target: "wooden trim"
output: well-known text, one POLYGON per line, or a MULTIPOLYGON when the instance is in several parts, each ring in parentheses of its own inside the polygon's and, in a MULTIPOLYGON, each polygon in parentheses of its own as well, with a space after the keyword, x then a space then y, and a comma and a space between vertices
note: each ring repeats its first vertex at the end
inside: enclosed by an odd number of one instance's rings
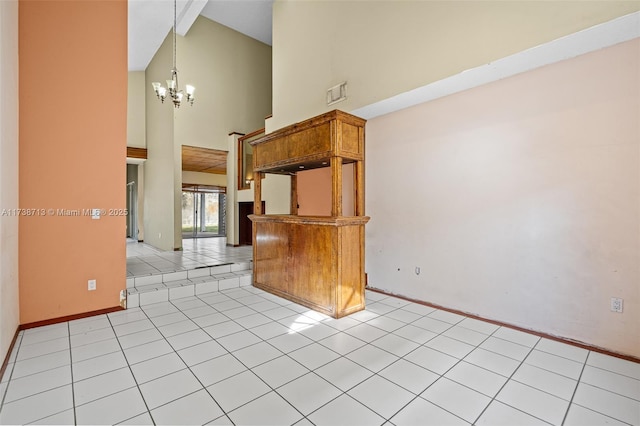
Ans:
POLYGON ((48 325, 56 324, 69 321, 110 313, 125 310, 120 306, 109 308, 71 315, 55 318, 25 324, 21 324, 19 327, 20 330, 24 330, 48 325))
POLYGON ((147 149, 145 148, 127 147, 127 158, 147 159, 147 149))
POLYGON ((256 130, 245 135, 244 135, 240 138, 239 139, 245 140, 253 137, 260 134, 265 132, 265 128, 261 128, 261 129, 256 130))
POLYGON ((290 188, 291 186, 290 213, 292 215, 298 215, 298 204, 297 181, 297 174, 293 174, 292 176, 291 174, 291 181, 290 188))
POLYGON ((356 161, 354 168, 355 194, 354 198, 355 202, 355 215, 360 216, 365 216, 365 184, 364 180, 365 174, 363 161, 356 161))
POLYGON ((262 206, 262 181, 264 174, 260 172, 254 172, 254 215, 263 215, 264 213, 262 206))
MULTIPOLYGON (((251 185, 245 181, 245 176, 246 172, 243 167, 245 154, 244 151, 244 145, 245 141, 259 135, 264 134, 266 128, 261 128, 241 137, 237 138, 236 156, 237 154, 237 168, 236 172, 237 178, 237 190, 243 190, 250 189, 251 185)), ((253 160, 251 165, 253 171, 253 160)))
POLYGON ((182 192, 190 192, 213 193, 219 193, 226 194, 228 189, 224 186, 212 185, 207 185, 187 183, 183 182, 182 187, 182 192))
POLYGON ((339 119, 346 123, 361 127, 365 125, 366 120, 344 112, 339 110, 334 110, 332 111, 312 118, 283 128, 267 134, 260 138, 250 142, 252 146, 268 142, 268 141, 292 134, 324 124, 335 119, 339 119))
POLYGON ((332 182, 332 204, 331 213, 333 217, 337 217, 342 216, 342 204, 343 202, 342 197, 343 179, 342 168, 343 162, 341 157, 331 157, 330 162, 332 182))
MULTIPOLYGON (((331 151, 316 153, 304 156, 297 157, 293 159, 288 159, 276 161, 264 164, 261 166, 254 166, 254 171, 263 171, 268 173, 289 175, 290 174, 299 171, 299 165, 305 165, 305 170, 309 170, 315 168, 325 167, 326 166, 320 163, 329 162, 335 155, 331 151)), ((362 155, 357 156, 343 155, 342 154, 338 156, 343 160, 343 163, 350 163, 364 160, 362 155)))
POLYGON ((276 215, 254 214, 255 215, 248 215, 252 222, 261 222, 292 223, 296 224, 313 225, 335 226, 336 227, 358 225, 364 225, 371 219, 367 216, 344 216, 340 217, 320 216, 307 216, 285 215, 276 215))
POLYGON ((640 363, 640 358, 633 356, 614 352, 597 346, 567 338, 552 335, 532 330, 495 320, 493 320, 454 309, 444 307, 439 305, 424 301, 390 293, 383 290, 372 288, 367 285, 366 289, 378 293, 430 307, 449 312, 496 325, 520 331, 540 337, 599 353, 621 359, 637 363, 640 363))
POLYGON ((236 190, 241 190, 250 189, 250 183, 248 186, 246 183, 244 177, 243 165, 244 161, 244 151, 243 147, 244 143, 242 138, 237 138, 236 155, 236 176, 237 180, 236 185, 237 185, 236 190))
POLYGON ((8 351, 0 368, 0 379, 2 379, 8 365, 11 354, 13 350, 19 334, 20 330, 20 326, 18 326, 14 334, 14 336, 10 345, 8 349, 8 351))

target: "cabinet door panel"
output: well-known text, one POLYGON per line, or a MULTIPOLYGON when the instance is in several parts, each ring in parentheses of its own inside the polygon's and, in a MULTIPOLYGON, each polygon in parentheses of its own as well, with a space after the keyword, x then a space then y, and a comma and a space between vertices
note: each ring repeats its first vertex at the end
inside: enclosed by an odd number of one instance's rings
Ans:
POLYGON ((363 255, 363 251, 361 243, 364 231, 364 226, 360 225, 342 227, 339 229, 341 246, 340 253, 340 261, 341 271, 337 294, 337 308, 338 312, 347 313, 353 311, 362 309, 364 305, 363 255))
POLYGON ((336 263, 334 257, 336 251, 334 234, 336 231, 336 227, 324 226, 293 225, 291 229, 291 266, 289 288, 290 293, 321 307, 333 313, 335 309, 334 303, 335 299, 335 273, 336 263))
POLYGON ((287 224, 268 222, 256 223, 257 228, 255 234, 257 239, 256 244, 255 257, 254 261, 257 267, 255 269, 255 282, 283 292, 287 292, 288 279, 287 274, 288 267, 287 266, 289 247, 289 242, 287 224))

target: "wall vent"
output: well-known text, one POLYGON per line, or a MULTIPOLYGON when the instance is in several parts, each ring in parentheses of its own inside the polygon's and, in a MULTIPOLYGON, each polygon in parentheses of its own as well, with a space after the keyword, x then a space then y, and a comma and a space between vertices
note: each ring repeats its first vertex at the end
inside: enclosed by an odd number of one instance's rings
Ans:
POLYGON ((332 87, 327 90, 327 106, 329 106, 345 100, 347 99, 347 83, 346 81, 332 87))

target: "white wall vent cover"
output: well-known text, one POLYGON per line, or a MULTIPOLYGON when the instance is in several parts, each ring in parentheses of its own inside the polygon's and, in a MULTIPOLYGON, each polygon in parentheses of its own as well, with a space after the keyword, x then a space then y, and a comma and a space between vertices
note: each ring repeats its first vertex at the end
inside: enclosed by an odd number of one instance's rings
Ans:
POLYGON ((347 83, 346 81, 332 87, 327 90, 327 106, 329 106, 345 100, 347 99, 347 83))

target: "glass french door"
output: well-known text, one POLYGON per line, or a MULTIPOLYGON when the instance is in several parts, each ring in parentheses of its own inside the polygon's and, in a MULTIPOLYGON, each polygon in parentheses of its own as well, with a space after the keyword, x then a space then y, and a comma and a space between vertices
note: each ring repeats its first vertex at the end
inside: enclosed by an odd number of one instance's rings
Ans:
POLYGON ((191 186, 188 188, 183 188, 182 197, 182 234, 183 238, 195 238, 225 236, 225 194, 218 189, 191 186))

